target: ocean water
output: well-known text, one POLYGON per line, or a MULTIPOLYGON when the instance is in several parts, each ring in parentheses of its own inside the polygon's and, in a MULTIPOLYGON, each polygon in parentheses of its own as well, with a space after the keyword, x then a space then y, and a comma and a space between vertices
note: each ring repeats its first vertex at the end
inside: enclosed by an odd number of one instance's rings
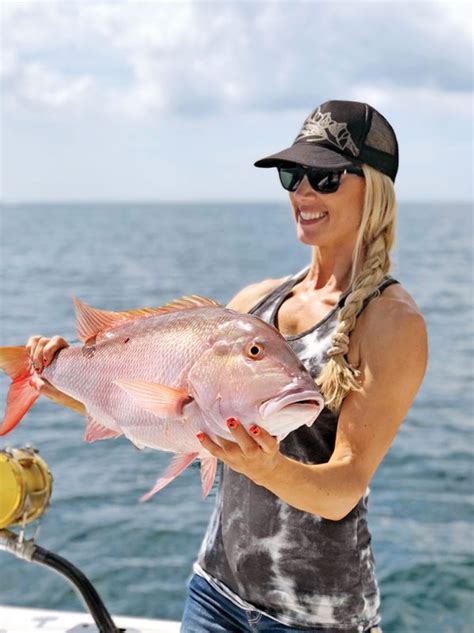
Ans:
MULTIPOLYGON (((395 440, 371 482, 369 522, 382 600, 382 623, 385 633, 466 633, 474 627, 473 598, 473 381, 473 244, 472 207, 468 204, 400 204, 392 273, 412 295, 427 320, 430 342, 429 366, 424 383, 395 440)), ((245 284, 292 273, 309 263, 310 249, 297 241, 287 204, 110 204, 46 204, 2 206, 1 215, 1 320, 0 345, 22 345, 31 334, 61 335, 70 341, 75 340, 72 294, 98 308, 121 310, 148 305, 159 305, 184 294, 203 294, 225 303, 245 284)), ((149 450, 138 451, 125 439, 87 444, 82 441, 84 423, 80 416, 41 398, 14 432, 0 440, 0 447, 34 444, 48 462, 55 478, 51 507, 43 518, 38 543, 73 561, 91 579, 112 613, 180 620, 187 581, 214 503, 215 487, 206 501, 201 500, 198 467, 191 467, 146 505, 137 502, 170 460, 167 454, 149 450)), ((71 587, 54 573, 0 552, 0 604, 71 610, 83 608, 71 587)), ((9 380, 0 376, 0 405, 3 410, 9 380)))

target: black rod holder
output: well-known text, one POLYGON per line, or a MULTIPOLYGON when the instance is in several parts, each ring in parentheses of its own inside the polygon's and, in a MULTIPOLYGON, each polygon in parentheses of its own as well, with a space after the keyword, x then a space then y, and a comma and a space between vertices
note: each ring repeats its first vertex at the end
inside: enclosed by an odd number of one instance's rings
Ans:
POLYGON ((101 633, 121 633, 125 630, 116 627, 111 616, 95 588, 85 574, 70 562, 64 558, 35 544, 32 540, 20 540, 16 534, 8 530, 0 530, 0 549, 4 549, 19 558, 51 568, 70 582, 85 604, 101 633))

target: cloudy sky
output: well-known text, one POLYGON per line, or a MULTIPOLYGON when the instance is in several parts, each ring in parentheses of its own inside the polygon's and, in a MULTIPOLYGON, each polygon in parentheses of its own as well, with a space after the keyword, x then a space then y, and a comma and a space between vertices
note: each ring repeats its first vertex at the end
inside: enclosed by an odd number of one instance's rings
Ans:
POLYGON ((393 124, 400 144, 400 166, 396 186, 399 200, 464 200, 472 197, 472 11, 469 3, 454 2, 264 1, 120 1, 3 1, 1 6, 2 42, 1 179, 3 199, 8 202, 78 200, 283 200, 275 170, 255 169, 252 162, 291 144, 307 115, 320 103, 333 99, 363 100, 378 109, 393 124))

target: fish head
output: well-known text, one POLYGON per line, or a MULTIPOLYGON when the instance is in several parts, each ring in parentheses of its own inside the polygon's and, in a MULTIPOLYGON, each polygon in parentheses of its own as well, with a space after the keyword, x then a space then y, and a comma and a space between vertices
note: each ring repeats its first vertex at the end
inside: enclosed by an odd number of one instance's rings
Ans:
POLYGON ((227 321, 218 325, 209 340, 209 347, 195 364, 188 377, 192 394, 203 412, 208 412, 211 425, 216 433, 227 435, 226 418, 235 417, 247 428, 253 424, 259 425, 280 440, 303 424, 310 426, 315 420, 324 406, 324 400, 312 377, 276 328, 255 316, 243 314, 227 309, 230 317, 227 321))

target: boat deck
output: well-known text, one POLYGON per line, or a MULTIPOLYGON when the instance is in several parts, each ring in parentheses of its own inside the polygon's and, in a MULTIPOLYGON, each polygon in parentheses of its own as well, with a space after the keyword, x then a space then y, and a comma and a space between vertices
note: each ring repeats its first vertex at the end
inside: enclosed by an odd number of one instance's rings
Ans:
MULTIPOLYGON (((72 612, 52 610, 34 609, 20 607, 0 606, 0 633, 99 633, 97 627, 89 614, 84 612, 72 612)), ((121 628, 127 633, 179 633, 180 623, 172 621, 119 616, 112 615, 116 628, 121 628)))

